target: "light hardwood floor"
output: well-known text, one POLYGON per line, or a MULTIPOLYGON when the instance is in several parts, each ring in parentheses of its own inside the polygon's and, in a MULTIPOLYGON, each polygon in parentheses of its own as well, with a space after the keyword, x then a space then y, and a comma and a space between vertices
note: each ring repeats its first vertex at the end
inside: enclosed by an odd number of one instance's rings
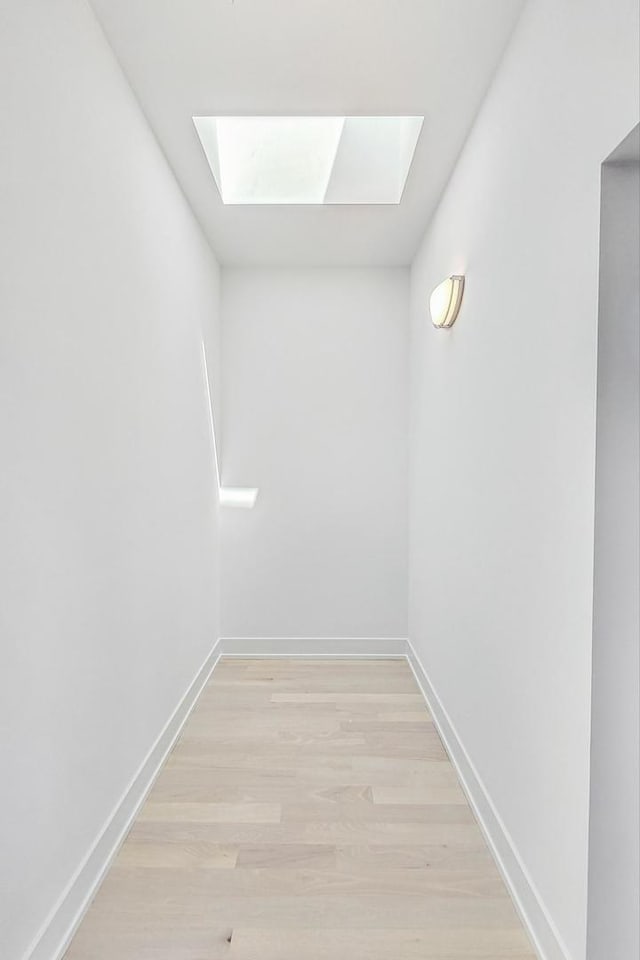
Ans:
POLYGON ((536 960, 533 951, 464 796, 406 661, 400 660, 224 659, 219 663, 67 953, 68 960, 536 960))

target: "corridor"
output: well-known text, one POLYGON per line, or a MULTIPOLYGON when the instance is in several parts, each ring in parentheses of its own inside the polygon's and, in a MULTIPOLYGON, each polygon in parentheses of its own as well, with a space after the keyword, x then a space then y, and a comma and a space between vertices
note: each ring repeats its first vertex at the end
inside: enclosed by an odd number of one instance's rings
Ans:
POLYGON ((0 0, 0 960, 639 960, 640 934, 640 7, 637 0, 0 0))

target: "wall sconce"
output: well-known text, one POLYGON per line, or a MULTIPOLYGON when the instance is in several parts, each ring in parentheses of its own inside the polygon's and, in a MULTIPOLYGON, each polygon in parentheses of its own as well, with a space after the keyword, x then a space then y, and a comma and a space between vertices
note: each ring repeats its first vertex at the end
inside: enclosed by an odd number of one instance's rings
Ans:
POLYGON ((430 298, 430 311, 433 324, 437 328, 448 328, 452 326, 456 319, 462 302, 465 280, 464 276, 450 276, 438 285, 433 291, 430 298))

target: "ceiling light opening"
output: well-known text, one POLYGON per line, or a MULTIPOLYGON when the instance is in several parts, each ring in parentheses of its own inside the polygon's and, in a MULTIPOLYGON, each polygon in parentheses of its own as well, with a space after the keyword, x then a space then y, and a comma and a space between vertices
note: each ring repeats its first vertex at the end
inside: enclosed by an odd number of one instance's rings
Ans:
POLYGON ((193 117, 195 126, 223 203, 229 204, 398 204, 401 200, 423 123, 423 117, 193 117))

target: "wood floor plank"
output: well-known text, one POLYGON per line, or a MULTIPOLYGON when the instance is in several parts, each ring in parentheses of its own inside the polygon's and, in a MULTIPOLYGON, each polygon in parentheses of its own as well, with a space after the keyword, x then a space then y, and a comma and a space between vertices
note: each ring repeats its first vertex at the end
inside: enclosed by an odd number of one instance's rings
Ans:
POLYGON ((435 785, 429 788, 421 786, 390 784, 392 785, 372 786, 371 791, 373 803, 377 805, 387 806, 410 805, 432 803, 460 804, 468 808, 468 804, 462 788, 457 784, 452 784, 445 786, 435 785))
POLYGON ((270 699, 274 703, 333 703, 342 705, 364 703, 375 703, 381 705, 409 706, 414 707, 423 703, 421 695, 414 692, 404 693, 382 692, 323 692, 309 693, 292 692, 288 693, 272 693, 270 699))
POLYGON ((241 929, 234 932, 229 955, 230 960, 247 960, 258 957, 262 960, 282 960, 286 958, 310 960, 394 960, 536 960, 523 935, 509 931, 490 933, 480 929, 469 929, 460 934, 456 932, 413 929, 394 931, 378 928, 345 932, 326 928, 283 932, 271 929, 241 929))
POLYGON ((221 659, 68 950, 67 960, 384 960, 536 960, 534 954, 405 660, 221 659))
POLYGON ((139 842, 129 839, 120 850, 114 864, 114 869, 138 870, 152 868, 158 868, 172 871, 184 868, 226 870, 236 867, 240 847, 205 842, 189 844, 185 843, 157 842, 139 842))
POLYGON ((441 843, 454 847, 482 847, 485 842, 476 823, 416 823, 362 822, 358 820, 332 820, 312 822, 292 822, 272 824, 258 824, 249 822, 229 823, 191 820, 179 821, 171 820, 159 821, 141 819, 132 828, 131 835, 136 839, 161 839, 165 836, 175 842, 209 842, 227 845, 264 843, 361 844, 385 844, 398 845, 415 843, 419 845, 437 845, 441 843))
POLYGON ((360 802, 333 804, 329 807, 322 803, 306 802, 282 804, 282 823, 306 823, 316 821, 328 821, 345 822, 356 820, 361 823, 374 823, 395 824, 402 823, 419 824, 423 823, 443 825, 453 823, 474 824, 473 815, 466 804, 427 803, 415 804, 373 804, 366 799, 360 802))
POLYGON ((240 848, 236 865, 239 869, 244 868, 261 868, 265 867, 295 869, 318 869, 335 870, 337 866, 337 850, 335 845, 325 844, 303 844, 286 843, 280 844, 245 845, 240 848))
POLYGON ((193 823, 247 823, 251 824, 276 823, 281 822, 282 812, 280 804, 247 802, 239 803, 209 802, 155 802, 149 799, 139 815, 139 821, 193 823))

